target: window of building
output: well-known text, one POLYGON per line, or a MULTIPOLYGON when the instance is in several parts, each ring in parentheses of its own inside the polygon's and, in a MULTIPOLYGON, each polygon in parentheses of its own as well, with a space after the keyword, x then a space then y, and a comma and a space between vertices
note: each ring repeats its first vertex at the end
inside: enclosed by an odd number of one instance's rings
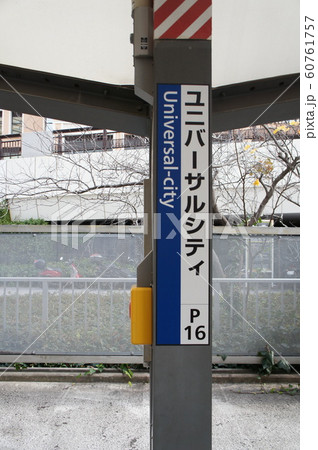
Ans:
POLYGON ((0 110, 0 135, 4 134, 3 133, 2 131, 3 117, 3 112, 4 111, 0 110))
POLYGON ((55 128, 55 123, 54 119, 48 118, 46 118, 45 121, 45 130, 48 131, 53 131, 55 128))
POLYGON ((14 134, 21 134, 22 130, 22 114, 17 112, 12 112, 11 127, 11 133, 14 134))

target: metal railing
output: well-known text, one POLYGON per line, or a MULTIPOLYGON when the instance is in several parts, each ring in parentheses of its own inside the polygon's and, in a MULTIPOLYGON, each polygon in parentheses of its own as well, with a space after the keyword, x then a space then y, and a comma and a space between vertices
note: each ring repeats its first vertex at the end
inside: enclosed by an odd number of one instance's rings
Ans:
MULTIPOLYGON (((136 278, 89 278, 35 277, 0 277, 0 297, 3 297, 3 304, 7 306, 7 299, 10 295, 14 295, 17 300, 16 305, 18 309, 20 296, 27 294, 29 305, 29 312, 31 312, 32 295, 36 293, 41 293, 42 305, 42 324, 45 328, 49 320, 48 312, 49 310, 49 292, 58 292, 59 318, 59 328, 61 325, 61 318, 62 314, 61 307, 62 294, 66 292, 70 294, 70 303, 74 313, 74 305, 78 298, 83 295, 87 300, 87 294, 92 291, 97 297, 98 304, 100 304, 102 293, 111 292, 111 303, 113 300, 113 294, 115 290, 120 290, 129 296, 131 286, 136 283, 136 278)), ((5 319, 7 310, 3 307, 3 328, 6 329, 6 324, 5 319)), ((16 313, 17 320, 19 315, 19 309, 16 313)), ((86 313, 85 315, 85 323, 86 321, 86 313)), ((74 326, 73 320, 72 325, 74 326)))
MULTIPOLYGON (((261 141, 270 140, 272 139, 265 128, 261 125, 247 128, 218 132, 213 134, 212 139, 212 143, 237 140, 239 142, 244 140, 261 141)), ((286 139, 300 139, 299 130, 299 125, 294 127, 292 125, 282 132, 283 138, 286 139)), ((271 124, 268 128, 273 132, 280 125, 278 124, 271 124)), ((280 131, 278 131, 277 137, 282 137, 280 131)))
POLYGON ((21 150, 22 146, 21 139, 9 140, 2 140, 0 137, 0 159, 16 157, 17 156, 21 156, 21 150))
POLYGON ((122 139, 114 139, 108 135, 98 134, 84 134, 80 136, 72 136, 71 140, 69 135, 64 138, 60 138, 54 145, 54 153, 72 153, 96 151, 103 151, 115 149, 126 149, 145 148, 149 147, 149 139, 136 136, 127 135, 122 139))
MULTIPOLYGON (((130 289, 136 282, 136 278, 80 278, 0 277, 0 335, 2 344, 0 350, 0 361, 9 361, 8 356, 22 352, 27 356, 38 355, 37 361, 59 361, 77 362, 80 354, 82 363, 88 360, 119 362, 142 362, 142 346, 133 346, 130 342, 130 328, 129 311, 130 289)), ((213 336, 213 353, 214 361, 218 354, 225 354, 231 357, 252 358, 269 343, 276 349, 276 353, 294 357, 299 357, 299 279, 277 278, 213 278, 213 320, 212 324, 213 336)))
POLYGON ((137 281, 132 278, 76 278, 10 277, 0 277, 0 333, 2 344, 0 350, 1 354, 24 352, 26 354, 71 354, 117 356, 138 356, 139 361, 142 349, 130 343, 130 327, 129 312, 130 288, 137 281))
POLYGON ((259 351, 264 350, 266 345, 273 346, 276 353, 285 355, 299 356, 299 336, 300 278, 213 278, 213 321, 212 325, 215 354, 242 355, 242 349, 245 355, 256 355, 259 351))

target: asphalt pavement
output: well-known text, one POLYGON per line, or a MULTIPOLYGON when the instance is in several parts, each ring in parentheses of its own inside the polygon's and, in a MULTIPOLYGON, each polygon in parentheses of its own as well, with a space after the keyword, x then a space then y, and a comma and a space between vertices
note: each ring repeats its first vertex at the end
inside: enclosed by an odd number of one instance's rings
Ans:
MULTIPOLYGON (((0 450, 31 449, 73 449, 141 450, 150 448, 149 439, 149 383, 113 383, 26 382, 6 381, 0 383, 0 450)), ((288 389, 278 394, 280 385, 234 384, 213 384, 212 413, 212 446, 214 450, 238 450, 245 449, 270 450, 299 449, 299 394, 291 396, 288 389)))

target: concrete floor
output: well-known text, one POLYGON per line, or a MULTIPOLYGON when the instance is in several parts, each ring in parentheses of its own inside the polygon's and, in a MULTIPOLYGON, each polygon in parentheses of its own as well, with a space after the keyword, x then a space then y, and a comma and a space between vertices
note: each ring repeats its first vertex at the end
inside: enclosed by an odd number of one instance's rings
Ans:
POLYGON ((264 386, 266 393, 257 385, 214 384, 213 388, 212 401, 212 449, 217 450, 239 450, 243 449, 266 450, 298 450, 300 445, 299 439, 300 427, 300 395, 291 396, 287 394, 269 393, 272 388, 279 388, 281 385, 268 385, 264 386))
MULTIPOLYGON (((31 449, 84 449, 137 450, 149 449, 149 383, 136 383, 131 386, 120 383, 87 383, 1 382, 0 387, 0 450, 31 449)), ((213 413, 212 422, 213 433, 212 444, 214 450, 264 449, 291 450, 299 448, 299 395, 291 396, 285 394, 261 393, 260 386, 252 385, 214 384, 212 406, 213 413)), ((272 386, 268 385, 265 390, 270 391, 272 386)))

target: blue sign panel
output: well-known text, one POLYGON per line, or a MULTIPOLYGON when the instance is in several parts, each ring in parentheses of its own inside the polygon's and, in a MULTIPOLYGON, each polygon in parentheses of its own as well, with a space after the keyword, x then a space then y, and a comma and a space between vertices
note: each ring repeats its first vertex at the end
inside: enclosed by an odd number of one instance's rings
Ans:
POLYGON ((158 125, 157 180, 157 261, 161 261, 157 266, 157 309, 156 313, 157 321, 156 327, 157 333, 157 344, 168 344, 172 345, 180 344, 180 239, 180 234, 175 228, 173 223, 180 223, 180 204, 181 174, 181 156, 180 152, 181 142, 180 109, 180 103, 181 89, 180 85, 158 85, 158 125))
POLYGON ((157 269, 156 298, 156 345, 209 345, 209 337, 209 216, 209 87, 205 85, 168 85, 158 85, 157 136, 157 162, 156 239, 157 256, 156 265, 157 269))

